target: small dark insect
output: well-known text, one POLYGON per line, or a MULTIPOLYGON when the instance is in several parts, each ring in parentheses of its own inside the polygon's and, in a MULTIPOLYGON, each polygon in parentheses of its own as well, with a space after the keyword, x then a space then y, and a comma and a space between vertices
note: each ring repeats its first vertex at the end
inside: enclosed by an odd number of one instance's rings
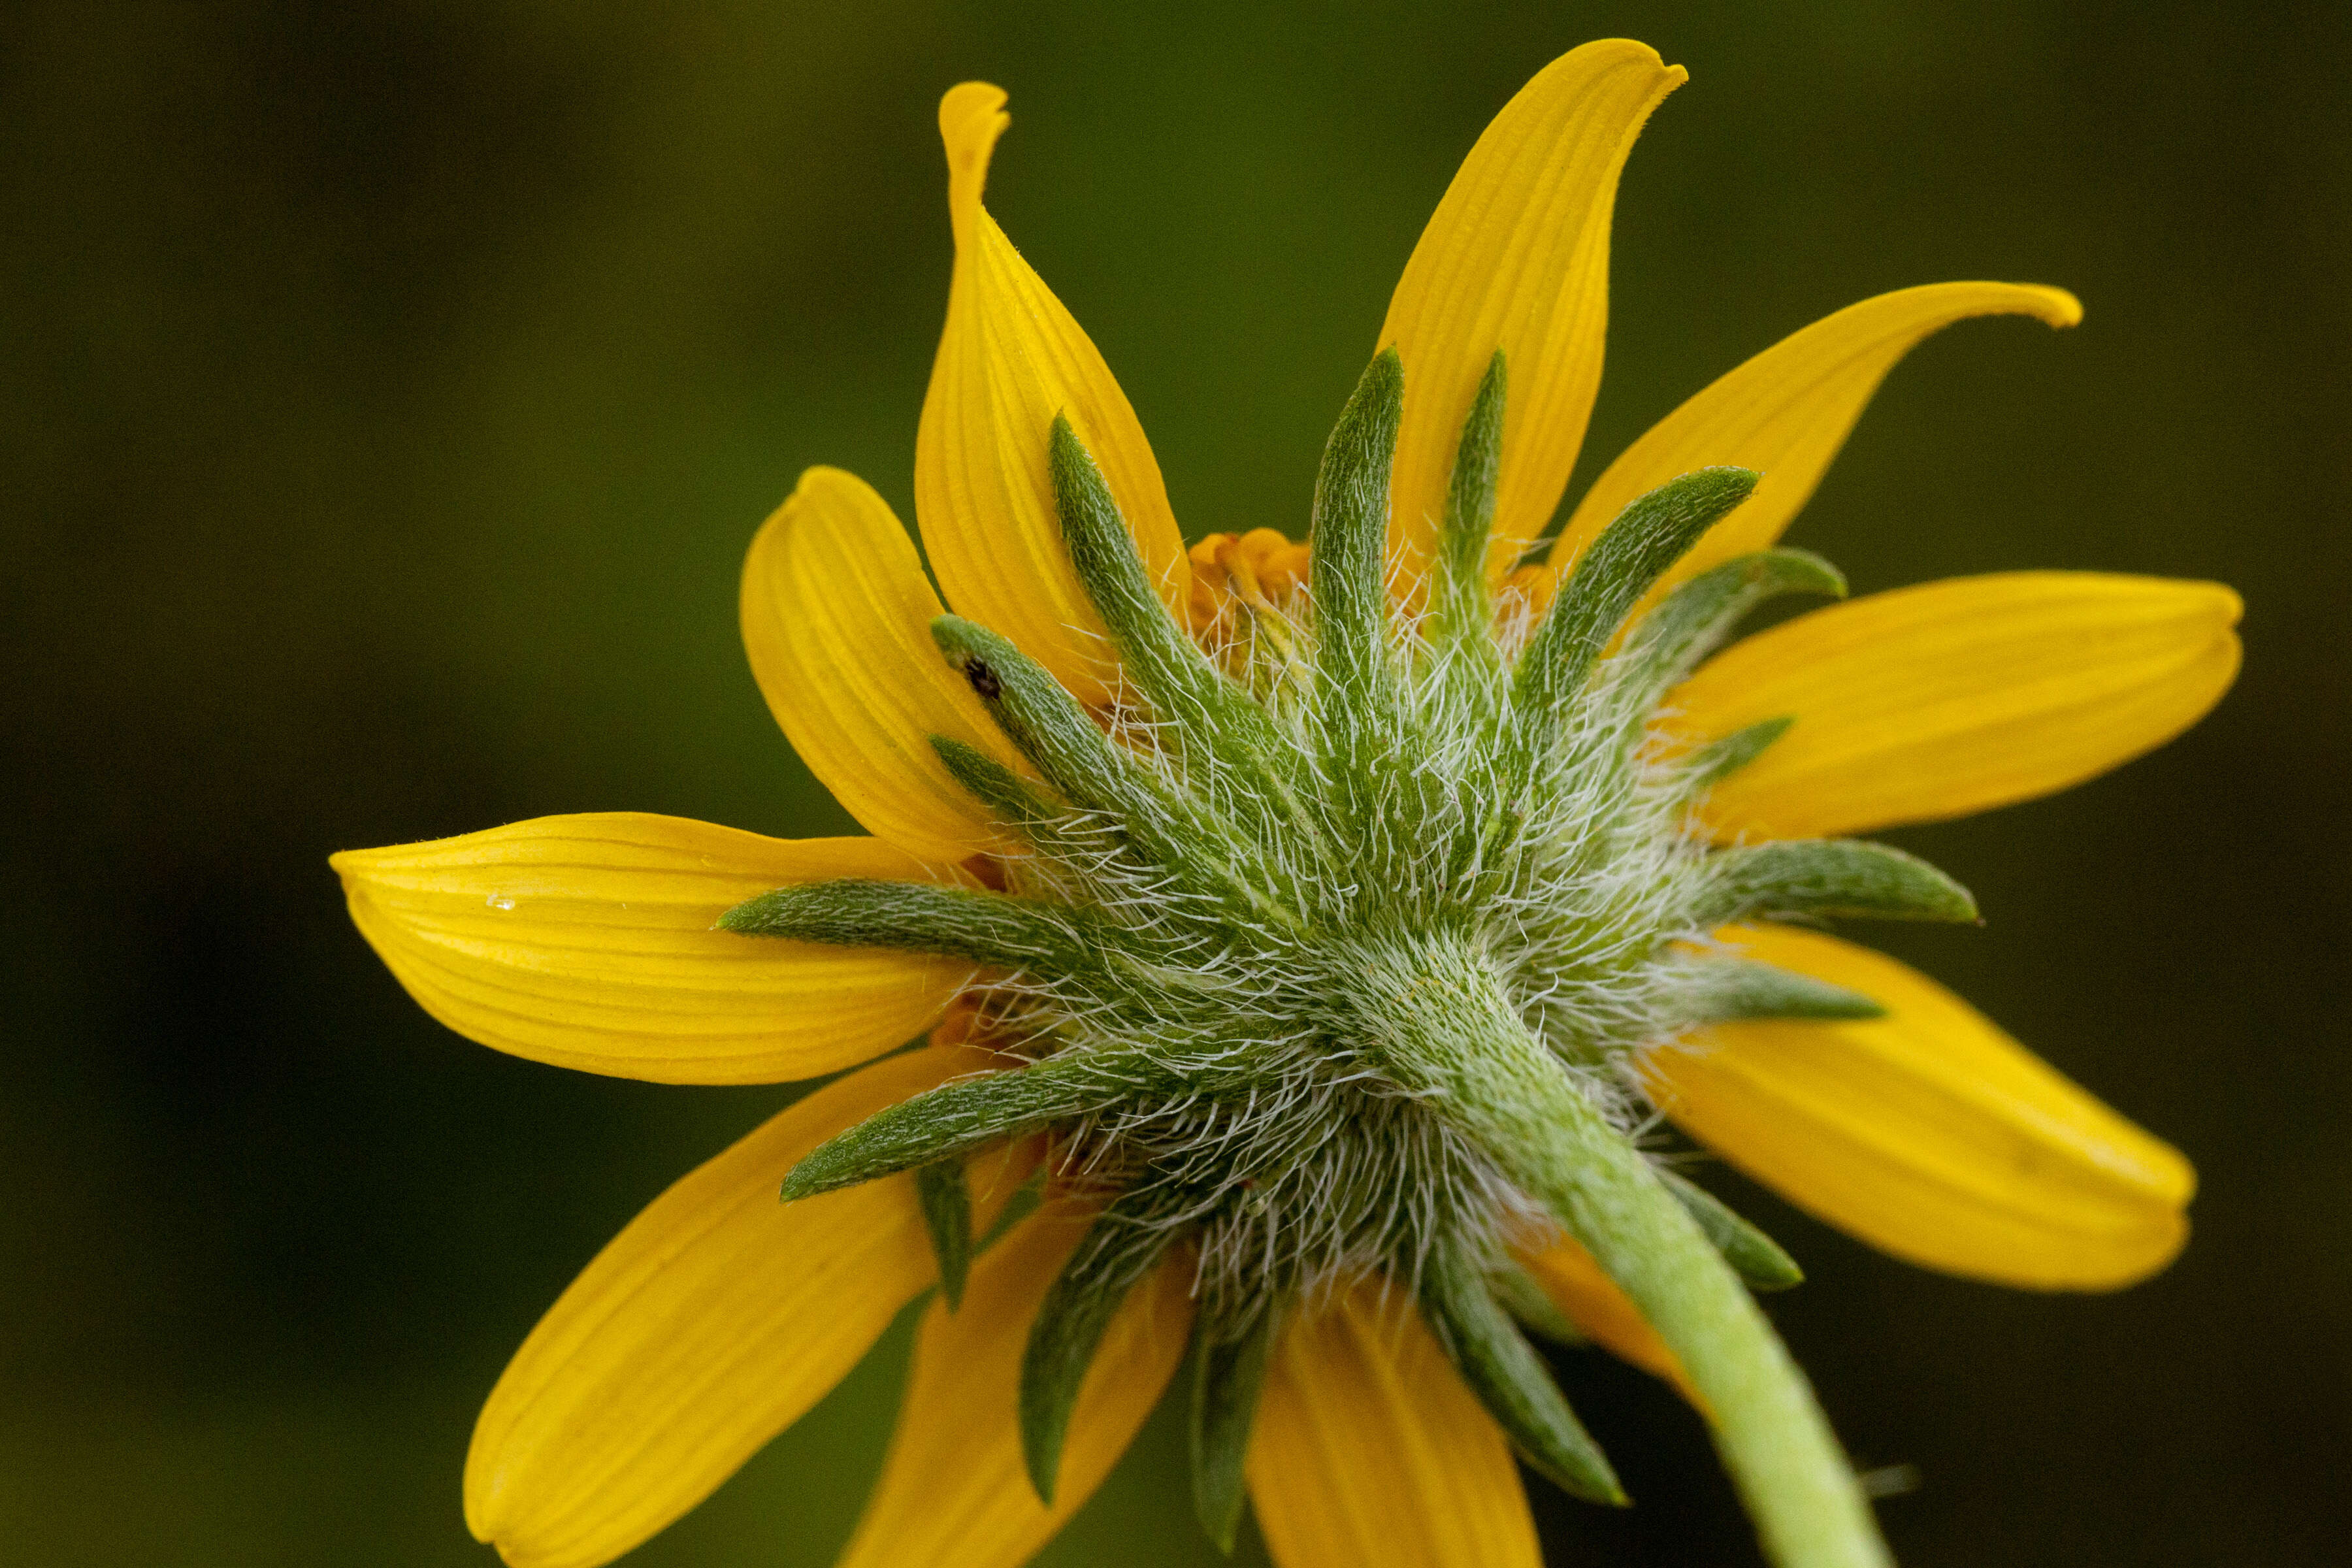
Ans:
POLYGON ((1002 682, 993 669, 985 662, 977 658, 967 659, 963 667, 968 681, 978 695, 985 700, 993 700, 1001 695, 1002 682))

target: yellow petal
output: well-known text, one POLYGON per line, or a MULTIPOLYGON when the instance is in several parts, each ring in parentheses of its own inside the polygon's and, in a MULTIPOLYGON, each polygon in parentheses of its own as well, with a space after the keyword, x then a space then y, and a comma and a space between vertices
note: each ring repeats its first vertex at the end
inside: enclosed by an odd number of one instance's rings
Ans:
POLYGON ((908 1039, 930 1024, 970 973, 967 964, 903 952, 829 947, 718 931, 713 922, 737 902, 782 885, 842 878, 945 880, 954 876, 874 838, 785 841, 675 817, 614 812, 546 817, 447 839, 335 855, 354 922, 412 995, 441 1023, 482 1044, 528 1058, 603 1074, 668 1082, 751 1083, 814 1077, 861 1062, 908 1039))
POLYGON ((1009 121, 1002 89, 970 81, 949 90, 940 103, 940 122, 950 172, 950 196, 956 250, 947 321, 919 427, 916 479, 918 516, 932 565, 953 608, 1013 640, 1085 700, 1107 696, 1113 670, 1098 618, 1067 562, 1049 471, 1048 441, 1054 416, 1064 414, 1097 462, 1138 545, 1147 570, 1172 611, 1181 614, 1189 594, 1189 566, 1155 458, 1130 406, 1092 342, 1012 245, 981 202, 993 144, 1009 121))
MULTIPOLYGON (((466 1467, 466 1517, 477 1539, 496 1543, 508 1563, 535 1568, 587 1568, 616 1558, 697 1505, 764 1443, 814 1405, 864 1355, 905 1302, 936 1279, 935 1262, 910 1175, 899 1175, 787 1205, 776 1197, 783 1174, 816 1144, 879 1110, 989 1062, 987 1052, 930 1047, 877 1063, 803 1100, 666 1191, 604 1248, 534 1329, 499 1380, 478 1420, 466 1467)), ((1001 1184, 980 1180, 975 1192, 1002 1201, 1001 1184)))
POLYGON ((2195 1174, 2179 1152, 2124 1120, 2042 1063, 1949 992, 1896 961, 1822 934, 1757 926, 1723 932, 1738 952, 1864 993, 1888 1008, 1885 1019, 1845 1023, 1773 1022, 1716 1026, 1687 1048, 1655 1051, 1645 1063, 1645 1082, 1657 1104, 1694 1138, 1811 1213, 1897 1257, 1955 1274, 2032 1289, 2100 1289, 2126 1285, 2165 1266, 2184 1243, 2195 1174))
POLYGON ((1674 1385, 1693 1405, 1704 1408, 1704 1402, 1687 1379, 1679 1361, 1633 1301, 1580 1243, 1563 1236, 1541 1252, 1519 1252, 1518 1260, 1564 1315, 1591 1340, 1623 1360, 1674 1385))
POLYGON ((840 469, 820 467, 805 471, 793 493, 760 531, 745 562, 740 597, 741 631, 753 670, 774 717, 811 770, 866 829, 915 855, 950 863, 996 847, 1000 837, 982 805, 955 782, 929 742, 933 735, 959 740, 1011 764, 1012 753, 976 695, 942 657, 928 628, 943 608, 925 577, 911 541, 886 502, 866 482, 840 469))
POLYGON ((1404 1295, 1382 1300, 1377 1287, 1365 1286, 1334 1301, 1305 1310, 1284 1331, 1265 1379, 1247 1462, 1248 1485, 1261 1530, 1278 1568, 1539 1568, 1541 1558, 1528 1506, 1507 1439, 1465 1386, 1404 1295))
POLYGON ((1550 64, 1522 89, 1482 133, 1433 214, 1400 279, 1379 342, 1399 348, 1404 373, 1404 406, 1392 476, 1390 568, 1417 583, 1444 514, 1445 495, 1464 422, 1495 351, 1507 354, 1507 395, 1490 563, 1498 578, 1550 521, 1580 449, 1601 376, 1606 324, 1610 226, 1619 176, 1635 138, 1653 108, 1687 77, 1643 44, 1615 38, 1586 44, 1550 64))
POLYGON ((1055 1205, 1033 1217, 975 1262, 961 1309, 951 1314, 938 1301, 925 1314, 905 1399, 884 1471, 838 1568, 895 1568, 936 1563, 965 1568, 1013 1568, 1034 1554, 1094 1492, 1153 1407, 1184 1352, 1192 1316, 1190 1258, 1172 1257, 1130 1293, 1105 1335, 1072 1414, 1054 1507, 1042 1505, 1032 1488, 1022 1455, 1016 1414, 1020 1363, 1030 1326, 1049 1286, 1093 1215, 1055 1205))
POLYGON ((1765 477, 1750 498, 1712 530, 1666 577, 1660 590, 1732 557, 1770 546, 1807 500, 1882 379, 1914 345, 1942 328, 1968 317, 1999 314, 2032 315, 2056 328, 2078 322, 2082 309, 2072 295, 2053 288, 1991 282, 1956 282, 1910 288, 1863 300, 1798 331, 1719 378, 1660 421, 1613 462, 1582 498, 1549 556, 1551 566, 1563 573, 1628 502, 1685 472, 1714 464, 1759 469, 1765 477))
POLYGON ((1959 578, 1865 597, 1806 615, 1732 646, 1669 697, 1675 729, 1717 737, 1758 721, 1791 715, 1795 725, 1760 756, 1718 786, 1702 807, 1701 818, 1717 837, 1795 837, 1847 834, 1893 824, 1948 818, 2052 793, 2101 773, 2171 739, 2211 709, 2239 668, 2238 595, 2218 584, 2107 574, 2034 572, 1959 578))

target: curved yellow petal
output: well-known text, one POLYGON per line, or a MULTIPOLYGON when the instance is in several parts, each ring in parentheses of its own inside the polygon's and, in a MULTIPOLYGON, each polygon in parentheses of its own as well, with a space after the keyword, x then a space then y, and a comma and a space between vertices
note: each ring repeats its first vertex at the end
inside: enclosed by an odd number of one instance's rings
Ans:
POLYGON ((1796 723, 1759 758, 1718 785, 1701 807, 1701 819, 1717 837, 1797 837, 1848 834, 1887 825, 1952 817, 2052 793, 2090 778, 2164 743, 2202 717, 2229 688, 2239 666, 2238 595, 2220 584, 2099 574, 2033 572, 1958 578, 1864 597, 1811 613, 1738 643, 1706 664, 1667 700, 1675 730, 1716 737, 1759 721, 1790 715, 1796 723))
POLYGON ((1507 1440, 1465 1385, 1403 1294, 1383 1300, 1376 1287, 1362 1286, 1331 1302, 1304 1310, 1284 1331, 1266 1373, 1247 1462, 1249 1492, 1271 1555, 1279 1568, 1538 1568, 1542 1558, 1507 1440))
POLYGON ((1870 398, 1892 367, 1921 340, 1963 318, 2022 313, 2061 329, 2079 322, 2082 308, 2072 295, 2054 288, 1992 282, 1954 282, 1910 288, 1865 300, 1804 328, 1717 379, 1654 426, 1607 468, 1580 500, 1548 558, 1554 570, 1564 573, 1627 503, 1679 475, 1705 466, 1735 465, 1760 470, 1764 476, 1751 498, 1719 523, 1666 575, 1659 591, 1734 556, 1769 547, 1808 500, 1870 398))
POLYGON ((713 929, 716 919, 737 902, 782 885, 844 878, 947 881, 955 876, 876 839, 781 840, 679 818, 626 812, 546 817, 451 838, 333 856, 355 923, 405 988, 435 1018, 475 1041, 520 1057, 581 1070, 665 1082, 755 1083, 814 1077, 859 1063, 908 1040, 932 1022, 970 974, 968 964, 896 951, 840 948, 739 935, 713 929))
POLYGON ((1637 1307, 1581 1244, 1563 1235, 1541 1251, 1520 1251, 1517 1258, 1559 1309, 1586 1336, 1618 1357, 1672 1384, 1690 1403, 1704 1409, 1704 1401, 1690 1383, 1677 1357, 1658 1335, 1637 1307))
POLYGON ((981 805, 959 785, 929 742, 932 735, 959 740, 1011 764, 1013 754, 976 695, 942 657, 928 628, 943 608, 924 575, 912 542, 885 500, 861 479, 838 468, 815 467, 803 473, 793 494, 759 531, 746 558, 740 596, 742 635, 752 668, 772 714, 811 770, 866 829, 917 856, 950 862, 996 847, 1002 837, 981 805))
POLYGON ((929 1047, 877 1063, 801 1100, 667 1190, 598 1255, 533 1330, 500 1378, 478 1422, 466 1466, 466 1518, 476 1538, 496 1544, 508 1563, 535 1568, 592 1568, 621 1555, 696 1506, 760 1447, 827 1393, 862 1357, 907 1300, 937 1279, 934 1258, 910 1175, 899 1175, 787 1205, 776 1196, 784 1173, 816 1144, 880 1110, 991 1061, 985 1051, 929 1047))
POLYGON ((1644 1062, 1644 1084, 1660 1107, 1693 1137, 1809 1212, 1897 1257, 1951 1273, 2030 1289, 2098 1289, 2126 1286, 2165 1266, 2183 1245, 2195 1173, 2179 1152, 2121 1118, 2034 1057, 1948 991, 1895 960, 1822 934, 1756 926, 1722 932, 1737 952, 1869 994, 1889 1010, 1883 1020, 1843 1023, 1778 1022, 1715 1026, 1687 1047, 1656 1051, 1644 1062))
POLYGON ((953 1563, 959 1568, 1013 1568, 1040 1549, 1100 1484, 1158 1401, 1185 1350, 1191 1320, 1192 1260, 1173 1256, 1129 1295, 1105 1335, 1071 1416, 1053 1507, 1039 1502, 1024 1464, 1016 1415, 1020 1365, 1030 1326, 1050 1284, 1093 1216, 1051 1205, 976 1260, 959 1311, 934 1301, 921 1325, 908 1389, 884 1470, 838 1568, 902 1568, 908 1564, 953 1563))
POLYGON ((1601 378, 1606 325, 1610 226, 1620 173, 1646 117, 1687 75, 1637 41, 1615 39, 1588 43, 1553 62, 1519 91, 1486 129, 1454 179, 1406 264, 1379 340, 1400 350, 1404 374, 1404 405, 1391 480, 1391 570, 1417 584, 1444 517, 1446 491, 1464 422, 1495 352, 1507 354, 1507 393, 1490 565, 1498 578, 1549 521, 1578 455, 1601 378))
POLYGON ((994 142, 1009 122, 1001 88, 968 81, 945 94, 938 116, 950 165, 950 200, 956 250, 947 320, 919 426, 916 479, 918 517, 933 567, 954 609, 1011 638, 1085 700, 1107 696, 1114 671, 1100 621, 1068 563, 1047 463, 1053 418, 1065 414, 1102 469, 1150 573, 1172 612, 1182 613, 1189 593, 1189 565, 1155 458, 1129 405, 1094 344, 1005 237, 981 201, 994 142))

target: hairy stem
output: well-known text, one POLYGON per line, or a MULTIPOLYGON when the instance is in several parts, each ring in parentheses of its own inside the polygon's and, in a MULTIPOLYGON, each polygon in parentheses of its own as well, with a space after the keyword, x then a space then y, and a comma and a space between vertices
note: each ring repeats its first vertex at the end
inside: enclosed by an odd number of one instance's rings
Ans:
POLYGON ((1392 1072, 1490 1154, 1510 1178, 1559 1218, 1631 1297, 1678 1357, 1706 1405, 1715 1440, 1772 1562, 1780 1568, 1886 1568, 1891 1562, 1858 1483, 1804 1377, 1745 1288, 1683 1205, 1510 1006, 1496 976, 1472 952, 1433 942, 1370 977, 1365 1022, 1392 1072))

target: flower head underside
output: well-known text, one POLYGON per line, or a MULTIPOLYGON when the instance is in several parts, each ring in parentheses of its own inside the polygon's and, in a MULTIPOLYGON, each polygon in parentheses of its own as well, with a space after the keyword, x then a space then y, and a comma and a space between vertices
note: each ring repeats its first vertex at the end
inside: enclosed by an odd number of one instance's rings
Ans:
POLYGON ((793 744, 875 838, 781 842, 662 817, 572 816, 338 858, 360 927, 429 1011, 485 1044, 562 1065, 669 1081, 774 1081, 867 1065, 791 1109, 656 1201, 565 1293, 493 1393, 467 1462, 468 1520, 515 1563, 601 1563, 684 1511, 847 1370, 904 1301, 934 1283, 898 1438, 847 1563, 1020 1562, 1086 1497, 1187 1355, 1195 1502, 1213 1538, 1230 1542, 1246 1496, 1282 1564, 1535 1562, 1511 1456, 1596 1501, 1623 1495, 1527 1336, 1594 1340, 1675 1382, 1704 1413, 1778 1563, 1882 1561, 1853 1478, 1747 1292, 1797 1281, 1785 1252, 1643 1149, 1658 1116, 1817 1215, 1930 1268, 2037 1288, 2108 1289, 2163 1266, 2185 1237, 2187 1163, 2042 1065, 1932 981, 1821 929, 1851 919, 1974 921, 1970 895, 1933 866, 1855 835, 2034 797, 2115 766, 2193 723, 2235 673, 2235 597, 2218 586, 2086 574, 2009 573, 1849 600, 1833 567, 1776 542, 1893 363, 1928 332, 1974 314, 2075 321, 2072 297, 2032 285, 1944 283, 1869 300, 1791 336, 1694 396, 1608 467, 1541 552, 1598 386, 1613 189, 1641 122, 1683 76, 1643 46, 1612 40, 1555 61, 1487 129, 1437 209, 1326 451, 1303 540, 1265 530, 1183 547, 1149 443, 1100 356, 981 204, 1004 95, 967 83, 940 105, 958 263, 918 442, 917 505, 942 604, 888 506, 852 475, 813 468, 751 547, 742 611, 753 672, 793 744), (1782 595, 1833 602, 1741 639, 1741 617, 1782 595))

